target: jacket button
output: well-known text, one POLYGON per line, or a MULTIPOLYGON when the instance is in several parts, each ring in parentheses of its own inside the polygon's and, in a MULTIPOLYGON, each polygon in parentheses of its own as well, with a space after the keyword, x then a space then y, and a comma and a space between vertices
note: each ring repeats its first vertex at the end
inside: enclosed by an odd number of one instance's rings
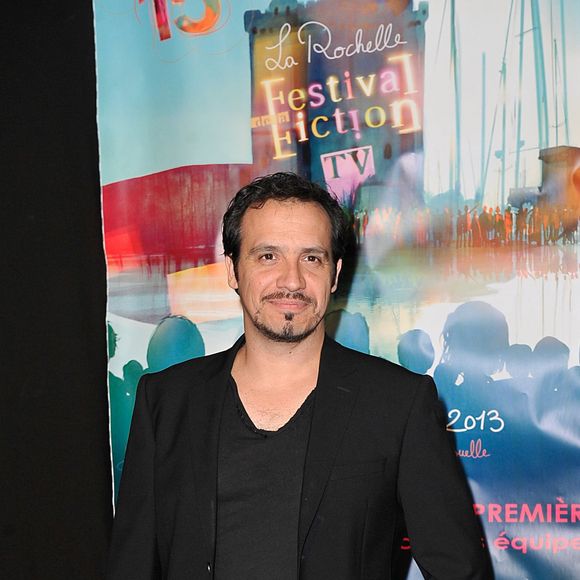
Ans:
POLYGON ((207 571, 210 575, 212 570, 211 563, 208 562, 207 565, 207 571))

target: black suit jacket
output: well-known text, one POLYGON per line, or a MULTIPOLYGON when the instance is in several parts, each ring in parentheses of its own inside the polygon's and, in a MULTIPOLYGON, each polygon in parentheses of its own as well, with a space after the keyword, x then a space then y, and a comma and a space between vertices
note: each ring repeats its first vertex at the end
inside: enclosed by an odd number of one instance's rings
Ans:
MULTIPOLYGON (((391 559, 400 507, 404 513, 413 553, 427 578, 446 580, 491 578, 487 553, 482 547, 481 529, 473 514, 469 490, 448 438, 433 382, 386 361, 349 350, 326 337, 323 347, 308 449, 305 463, 298 533, 299 577, 305 580, 390 579, 391 559)), ((188 579, 212 578, 216 531, 217 453, 221 411, 235 354, 243 342, 243 337, 228 351, 179 364, 162 372, 144 376, 139 386, 118 501, 107 577, 111 580, 188 579)))

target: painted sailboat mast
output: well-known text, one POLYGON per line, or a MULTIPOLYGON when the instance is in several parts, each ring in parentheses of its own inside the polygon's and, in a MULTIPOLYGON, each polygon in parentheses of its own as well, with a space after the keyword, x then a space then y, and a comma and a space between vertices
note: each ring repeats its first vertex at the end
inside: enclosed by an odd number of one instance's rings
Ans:
POLYGON ((500 193, 499 197, 501 201, 501 207, 503 208, 505 204, 506 159, 507 155, 506 141, 507 125, 507 86, 506 78, 507 74, 507 68, 505 58, 502 63, 501 75, 502 93, 501 91, 502 107, 502 122, 501 159, 500 189, 500 193))
MULTIPOLYGON (((500 76, 500 85, 501 99, 503 100, 502 113, 502 120, 503 124, 502 131, 502 149, 496 152, 496 157, 501 158, 503 175, 505 176, 505 165, 506 149, 505 145, 506 123, 506 115, 505 80, 507 67, 506 64, 506 58, 513 11, 514 4, 515 0, 511 0, 510 6, 502 59, 502 66, 500 76)), ((498 110, 498 106, 496 102, 493 117, 486 155, 482 171, 482 178, 481 191, 483 196, 485 189, 494 140, 495 130, 498 110)), ((503 200, 505 195, 504 190, 505 184, 501 185, 502 190, 499 197, 503 200)), ((503 177, 501 182, 505 181, 505 177, 503 177)))
POLYGON ((519 178, 520 174, 520 163, 522 142, 521 137, 522 109, 523 68, 524 46, 524 27, 525 5, 525 0, 521 0, 520 13, 519 46, 518 79, 518 89, 516 121, 516 147, 515 170, 515 181, 514 185, 517 190, 520 184, 519 178))
POLYGON ((554 19, 553 0, 550 1, 550 33, 552 53, 551 65, 552 69, 552 81, 553 93, 554 113, 555 125, 554 123, 555 135, 555 145, 557 148, 560 144, 559 133, 560 135, 559 108, 558 90, 559 86, 559 70, 558 49, 557 40, 554 34, 554 19))
POLYGON ((554 104, 555 126, 555 147, 559 146, 559 122, 558 99, 558 55, 557 42, 555 38, 553 40, 553 72, 554 79, 553 83, 554 87, 554 104))
POLYGON ((507 152, 507 146, 506 142, 507 138, 507 51, 511 26, 514 9, 515 0, 512 0, 510 7, 502 60, 501 74, 500 78, 502 109, 502 124, 501 149, 499 153, 501 161, 500 174, 500 191, 498 197, 500 201, 502 210, 505 206, 506 200, 506 174, 507 152))
POLYGON ((480 166, 480 185, 476 197, 476 205, 482 205, 483 201, 485 181, 485 162, 486 140, 486 109, 487 105, 486 100, 486 53, 482 52, 482 85, 481 108, 481 143, 480 166))
POLYGON ((531 6, 534 46, 534 55, 536 86, 537 117, 538 121, 538 143, 540 150, 549 147, 549 134, 547 92, 546 85, 544 55, 541 22, 538 0, 530 0, 531 6))
MULTIPOLYGON (((550 132, 545 63, 540 6, 538 0, 529 0, 531 11, 536 98, 538 137, 537 145, 539 150, 550 147, 550 132)), ((461 194, 461 107, 460 54, 458 48, 456 0, 450 0, 450 46, 454 93, 454 126, 453 152, 449 170, 449 190, 456 194, 461 194)), ((496 152, 496 156, 500 162, 500 181, 497 199, 504 208, 507 198, 507 160, 508 156, 507 137, 507 45, 515 0, 511 1, 500 75, 501 122, 502 128, 500 148, 496 152)), ((522 137, 522 102, 525 49, 525 34, 526 0, 520 0, 518 75, 518 91, 516 107, 516 125, 514 185, 516 189, 522 187, 525 181, 522 177, 522 151, 524 144, 522 137)), ((486 54, 482 52, 481 141, 481 152, 480 159, 481 167, 479 188, 476 193, 476 202, 481 204, 484 198, 496 117, 495 112, 491 132, 487 136, 487 99, 486 54)), ((553 38, 555 59, 554 70, 558 69, 561 62, 562 96, 561 110, 556 111, 557 118, 562 113, 565 143, 569 145, 569 131, 566 47, 566 24, 564 0, 560 0, 560 33, 561 39, 560 51, 553 38)))
POLYGON ((456 28, 457 26, 455 4, 455 0, 451 0, 450 5, 451 31, 451 59, 453 78, 455 113, 455 135, 453 173, 453 180, 450 184, 450 189, 452 189, 457 196, 461 191, 460 175, 461 163, 461 95, 459 65, 458 58, 456 28))
POLYGON ((568 112, 568 97, 567 74, 566 40, 565 20, 566 22, 564 7, 564 0, 560 0, 560 13, 561 35, 562 68, 563 94, 563 112, 564 118, 565 140, 566 145, 570 145, 568 112))

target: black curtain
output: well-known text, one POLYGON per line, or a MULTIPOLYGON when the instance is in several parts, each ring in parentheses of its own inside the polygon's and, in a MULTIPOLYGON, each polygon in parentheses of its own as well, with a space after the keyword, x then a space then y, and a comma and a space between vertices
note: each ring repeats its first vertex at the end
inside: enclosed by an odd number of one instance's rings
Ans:
POLYGON ((60 580, 101 578, 112 517, 106 377, 105 270, 102 240, 96 121, 96 87, 92 4, 88 1, 65 1, 6 3, 0 27, 2 71, 0 146, 1 156, 1 227, 2 283, 1 317, 0 482, 0 577, 9 580, 60 580))

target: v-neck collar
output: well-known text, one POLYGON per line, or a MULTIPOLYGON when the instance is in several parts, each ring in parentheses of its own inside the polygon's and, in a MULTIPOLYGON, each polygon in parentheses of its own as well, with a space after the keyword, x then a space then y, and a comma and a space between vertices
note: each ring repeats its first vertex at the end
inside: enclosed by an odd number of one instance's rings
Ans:
MULTIPOLYGON (((305 462, 299 519, 298 550, 299 556, 321 501, 343 436, 346 430, 358 392, 358 382, 349 380, 349 376, 355 373, 354 358, 351 352, 326 336, 323 345, 315 396, 309 442, 305 462)), ((231 375, 232 368, 236 355, 245 342, 243 335, 229 350, 211 358, 190 392, 189 410, 191 431, 192 461, 196 493, 200 514, 200 519, 205 530, 211 554, 215 554, 217 504, 217 472, 220 424, 223 406, 231 375)))

